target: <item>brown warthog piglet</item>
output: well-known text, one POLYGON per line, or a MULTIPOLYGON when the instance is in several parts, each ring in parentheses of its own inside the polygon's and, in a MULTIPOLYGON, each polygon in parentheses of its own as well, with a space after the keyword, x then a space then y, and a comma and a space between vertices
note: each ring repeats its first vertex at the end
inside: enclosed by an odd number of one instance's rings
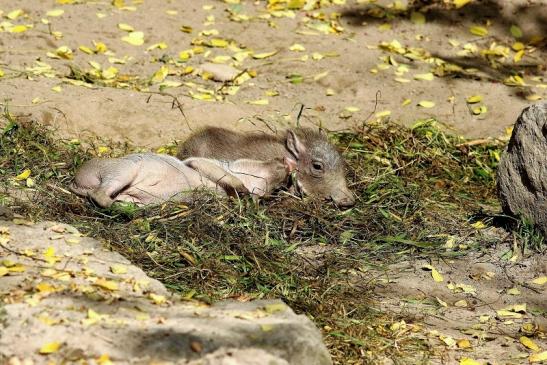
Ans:
POLYGON ((324 133, 306 128, 301 128, 290 130, 278 135, 272 135, 258 132, 246 133, 239 133, 226 129, 214 127, 208 127, 189 137, 180 147, 177 156, 181 160, 190 157, 201 157, 232 161, 244 158, 264 161, 277 158, 284 158, 296 172, 298 187, 306 194, 326 198, 331 198, 337 205, 345 207, 354 205, 355 201, 352 193, 348 188, 345 175, 345 163, 339 152, 328 140, 324 133))

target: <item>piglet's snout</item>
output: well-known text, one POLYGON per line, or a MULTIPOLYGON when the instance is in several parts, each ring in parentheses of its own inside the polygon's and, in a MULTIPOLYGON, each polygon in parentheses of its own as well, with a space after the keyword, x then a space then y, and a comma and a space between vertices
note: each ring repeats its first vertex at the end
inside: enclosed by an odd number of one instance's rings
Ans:
POLYGON ((354 198, 352 193, 348 190, 341 190, 331 196, 331 197, 335 204, 342 207, 350 207, 354 205, 355 205, 355 198, 354 198))

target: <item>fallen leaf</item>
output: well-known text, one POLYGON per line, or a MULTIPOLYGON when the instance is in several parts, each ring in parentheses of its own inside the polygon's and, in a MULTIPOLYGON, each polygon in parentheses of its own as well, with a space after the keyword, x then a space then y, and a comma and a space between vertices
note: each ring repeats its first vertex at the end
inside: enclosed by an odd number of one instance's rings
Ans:
POLYGON ((464 299, 457 301, 454 303, 455 308, 456 307, 464 308, 468 306, 468 304, 466 300, 464 299))
POLYGON ((24 180, 26 180, 31 174, 31 170, 29 169, 25 169, 25 170, 15 177, 15 179, 19 181, 24 180))
POLYGON ((274 51, 270 52, 267 52, 263 53, 253 54, 252 57, 256 59, 262 59, 270 57, 278 53, 278 51, 274 51))
POLYGON ((483 37, 487 35, 488 35, 488 30, 484 27, 476 25, 469 27, 470 34, 471 33, 475 35, 483 37))
POLYGON ((383 110, 385 111, 378 112, 374 115, 378 118, 386 117, 387 116, 391 115, 391 111, 389 110, 383 110))
POLYGON ((144 42, 144 33, 140 31, 134 31, 136 32, 131 32, 126 36, 122 37, 122 41, 126 42, 132 45, 139 46, 143 44, 144 42))
POLYGON ((419 102, 418 105, 424 108, 433 108, 435 105, 435 103, 431 101, 423 100, 419 102))
POLYGON ((435 78, 434 77, 433 73, 427 73, 425 74, 418 74, 414 75, 414 79, 418 80, 431 81, 435 78))
POLYGON ((533 94, 526 96, 526 100, 531 101, 538 101, 543 99, 541 95, 536 94, 533 94))
POLYGON ((166 303, 167 300, 165 296, 152 293, 149 294, 150 300, 151 298, 154 303, 154 304, 159 305, 166 303))
POLYGON ((50 343, 45 344, 40 348, 39 353, 42 354, 49 354, 57 352, 60 349, 61 345, 60 343, 56 342, 52 342, 50 343))
POLYGON ((545 285, 547 282, 547 276, 543 276, 536 278, 532 280, 532 283, 538 285, 545 285))
POLYGON ((60 16, 64 14, 64 10, 62 9, 55 9, 46 12, 46 16, 52 17, 56 17, 60 16))
POLYGON ((461 8, 472 1, 473 0, 453 0, 453 2, 455 6, 457 9, 461 8))
POLYGON ((267 105, 269 104, 269 100, 267 99, 257 99, 259 100, 247 101, 245 102, 252 105, 267 105))
POLYGON ((483 365, 482 363, 470 358, 465 357, 465 358, 460 359, 459 365, 483 365))
POLYGON ((538 362, 547 361, 547 351, 543 351, 543 352, 530 355, 530 356, 528 359, 530 363, 534 363, 538 362))
POLYGON ((521 344, 535 352, 540 351, 540 347, 532 340, 529 338, 525 336, 521 336, 519 339, 519 340, 521 344))
POLYGON ((289 50, 297 52, 300 52, 305 51, 305 47, 300 44, 294 44, 289 47, 289 50))
POLYGON ((522 32, 521 28, 516 25, 512 25, 510 28, 510 32, 514 38, 520 38, 523 36, 523 32, 522 32))
POLYGON ((431 270, 431 275, 435 282, 440 282, 444 281, 444 279, 442 275, 436 270, 436 268, 431 265, 427 264, 422 266, 423 269, 431 270))
POLYGON ((469 340, 467 339, 461 339, 456 342, 458 348, 466 349, 467 348, 471 348, 471 344, 469 340))
POLYGON ((481 95, 474 95, 469 97, 466 100, 466 102, 471 104, 476 103, 482 102, 483 98, 481 95))
POLYGON ((426 23, 426 18, 424 14, 420 12, 412 12, 410 18, 411 22, 417 25, 422 25, 426 23))
POLYGON ((100 278, 95 281, 94 285, 113 291, 118 290, 118 283, 117 283, 113 281, 100 278))
POLYGON ((125 31, 130 32, 134 32, 134 28, 131 26, 127 24, 123 23, 120 23, 117 25, 119 29, 125 31))
POLYGON ((517 288, 511 288, 507 290, 507 294, 512 295, 520 295, 521 293, 519 289, 517 288))
POLYGON ((111 265, 110 268, 111 272, 115 274, 126 274, 127 272, 127 267, 123 265, 119 264, 113 264, 115 265, 111 265))

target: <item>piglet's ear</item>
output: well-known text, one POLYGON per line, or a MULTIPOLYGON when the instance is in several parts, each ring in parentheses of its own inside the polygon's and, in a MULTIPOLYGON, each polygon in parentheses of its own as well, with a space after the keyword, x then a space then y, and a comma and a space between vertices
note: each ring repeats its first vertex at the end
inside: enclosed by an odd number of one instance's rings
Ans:
POLYGON ((305 153, 305 147, 301 142, 297 135, 295 134, 293 130, 288 130, 286 144, 288 149, 291 153, 296 159, 296 160, 300 159, 301 155, 305 153))
POLYGON ((288 173, 290 173, 296 170, 297 166, 297 162, 293 159, 286 157, 285 157, 283 161, 286 169, 288 173))

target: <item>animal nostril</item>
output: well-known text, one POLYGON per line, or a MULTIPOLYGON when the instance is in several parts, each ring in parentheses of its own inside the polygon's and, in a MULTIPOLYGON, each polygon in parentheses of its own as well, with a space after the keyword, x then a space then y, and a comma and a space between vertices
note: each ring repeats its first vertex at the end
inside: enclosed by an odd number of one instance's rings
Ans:
POLYGON ((334 202, 338 205, 343 207, 347 207, 352 206, 355 204, 355 200, 351 197, 347 197, 348 196, 338 199, 333 198, 334 202))

